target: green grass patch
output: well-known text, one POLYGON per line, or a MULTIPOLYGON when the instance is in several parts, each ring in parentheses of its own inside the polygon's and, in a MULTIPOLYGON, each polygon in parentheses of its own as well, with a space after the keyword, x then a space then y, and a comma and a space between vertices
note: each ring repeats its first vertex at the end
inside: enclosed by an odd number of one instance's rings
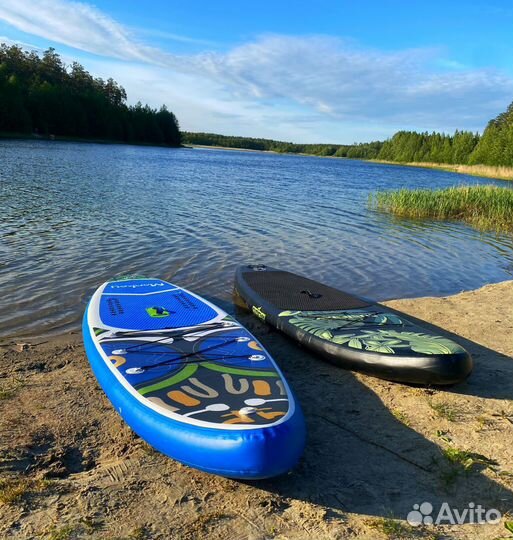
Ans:
POLYGON ((445 442, 450 444, 451 442, 452 444, 452 438, 449 436, 447 431, 439 430, 437 430, 436 433, 437 437, 438 437, 445 442))
MULTIPOLYGON (((479 472, 485 469, 489 469, 497 475, 497 470, 498 462, 481 454, 465 450, 452 446, 452 440, 445 431, 437 430, 437 436, 450 445, 446 448, 440 451, 446 460, 446 465, 439 468, 439 477, 445 489, 450 490, 462 474, 467 474, 474 471, 479 472)), ((435 465, 437 461, 435 458, 435 465)))
POLYGON ((86 533, 90 535, 91 534, 95 532, 100 526, 100 522, 95 522, 92 518, 86 517, 80 517, 79 522, 82 526, 86 533))
POLYGON ((479 426, 477 430, 479 432, 484 431, 488 429, 493 427, 494 423, 493 419, 487 417, 483 415, 481 415, 476 418, 476 420, 479 426))
POLYGON ((1 388, 0 389, 0 400, 4 400, 8 399, 14 395, 14 393, 11 389, 1 388))
POLYGON ((452 447, 443 450, 443 454, 447 460, 453 464, 460 466, 465 470, 470 470, 474 468, 485 468, 499 464, 497 462, 480 454, 462 450, 452 447))
POLYGON ((391 213, 398 216, 418 219, 423 218, 463 221, 480 230, 488 230, 498 232, 513 232, 513 189, 487 185, 478 186, 462 186, 436 190, 422 189, 411 190, 406 189, 378 192, 370 196, 369 204, 372 208, 391 213))
POLYGON ((16 379, 9 380, 11 381, 0 382, 0 401, 8 399, 14 396, 18 390, 23 387, 23 381, 16 379))
POLYGON ((48 540, 68 540, 75 531, 75 527, 70 525, 66 525, 66 526, 59 528, 54 527, 46 534, 45 539, 48 540))
POLYGON ((383 533, 390 537, 397 537, 403 536, 410 533, 410 528, 405 526, 400 521, 389 518, 384 518, 381 523, 381 529, 383 533))
POLYGON ((370 526, 390 538, 400 538, 410 533, 409 527, 405 526, 401 521, 390 518, 386 518, 376 519, 371 522, 370 526))
POLYGON ((410 426, 410 421, 407 415, 403 412, 398 409, 394 409, 391 411, 394 417, 400 422, 406 426, 410 426))
POLYGON ((433 401, 429 401, 429 405, 436 413, 440 418, 443 418, 451 422, 456 422, 460 415, 458 410, 452 406, 447 403, 442 402, 438 403, 434 403, 433 401))
POLYGON ((51 482, 44 479, 36 480, 25 478, 7 478, 5 479, 0 479, 0 504, 8 505, 12 505, 18 502, 26 495, 30 493, 40 493, 46 490, 50 486, 51 482))
POLYGON ((131 540, 143 540, 147 538, 147 536, 146 531, 144 527, 136 527, 130 534, 128 538, 131 540))
POLYGON ((382 518, 374 519, 368 523, 370 527, 381 533, 391 540, 419 538, 432 538, 423 527, 413 527, 406 522, 388 517, 384 517, 382 518))
POLYGON ((505 470, 491 469, 496 473, 499 478, 503 480, 507 483, 513 485, 513 472, 505 470))
POLYGON ((26 479, 6 479, 4 480, 0 480, 0 504, 11 505, 19 501, 30 489, 30 481, 26 479))

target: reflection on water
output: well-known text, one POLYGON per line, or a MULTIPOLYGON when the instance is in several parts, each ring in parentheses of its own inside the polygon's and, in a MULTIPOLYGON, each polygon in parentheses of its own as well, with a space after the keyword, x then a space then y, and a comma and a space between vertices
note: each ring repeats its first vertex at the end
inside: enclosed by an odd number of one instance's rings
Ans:
POLYGON ((102 282, 117 274, 133 272, 169 279, 214 299, 230 300, 234 268, 241 262, 256 261, 296 271, 365 296, 380 299, 454 293, 513 276, 513 238, 480 233, 462 224, 398 219, 368 209, 367 198, 371 191, 404 187, 445 187, 457 184, 489 183, 493 181, 445 172, 321 158, 212 150, 159 148, 32 141, 1 141, 0 146, 0 288, 0 336, 39 334, 76 328, 90 293, 102 282))

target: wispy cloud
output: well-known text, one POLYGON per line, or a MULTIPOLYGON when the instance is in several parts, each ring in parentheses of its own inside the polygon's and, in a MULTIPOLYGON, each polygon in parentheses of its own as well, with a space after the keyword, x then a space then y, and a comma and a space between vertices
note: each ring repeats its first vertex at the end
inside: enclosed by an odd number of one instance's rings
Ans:
POLYGON ((213 47, 217 45, 214 41, 204 39, 200 39, 171 32, 150 28, 133 27, 133 32, 141 36, 153 38, 151 37, 182 43, 208 47, 213 47))
POLYGON ((287 98, 338 120, 386 121, 411 125, 423 124, 428 128, 461 122, 465 127, 471 123, 480 124, 494 114, 513 96, 513 79, 493 70, 436 70, 438 50, 413 50, 391 53, 354 48, 337 39, 321 37, 302 38, 282 36, 266 36, 255 42, 241 46, 225 54, 201 59, 202 70, 231 87, 236 94, 262 99, 287 98))
POLYGON ((126 28, 96 8, 87 4, 62 0, 0 0, 0 18, 11 25, 28 34, 34 35, 91 53, 128 60, 145 61, 151 61, 153 49, 137 42, 134 37, 126 28))
POLYGON ((13 39, 9 37, 0 35, 0 43, 3 43, 7 45, 13 45, 21 47, 25 49, 37 51, 41 51, 41 47, 37 46, 38 45, 33 44, 23 41, 17 39, 13 39))
MULTIPOLYGON (((136 88, 136 99, 168 101, 171 97, 181 104, 182 110, 177 111, 185 126, 200 112, 210 111, 211 124, 202 128, 226 132, 225 125, 235 126, 234 132, 243 133, 255 124, 257 117, 265 125, 293 126, 295 117, 298 126, 317 125, 315 137, 323 130, 327 133, 343 133, 344 128, 361 133, 361 125, 373 126, 374 132, 392 131, 398 128, 434 129, 481 128, 508 104, 513 95, 513 79, 497 70, 469 69, 444 58, 443 51, 435 49, 415 49, 396 52, 385 52, 362 48, 340 39, 324 36, 301 37, 277 35, 263 36, 224 52, 178 55, 148 45, 135 38, 142 33, 132 31, 96 8, 86 4, 61 0, 0 0, 0 19, 25 32, 93 54, 124 61, 117 66, 119 82, 136 88), (135 64, 144 67, 144 83, 137 81, 135 64), (180 97, 180 88, 187 94, 180 97)), ((186 42, 191 38, 166 33, 168 39, 186 42)))

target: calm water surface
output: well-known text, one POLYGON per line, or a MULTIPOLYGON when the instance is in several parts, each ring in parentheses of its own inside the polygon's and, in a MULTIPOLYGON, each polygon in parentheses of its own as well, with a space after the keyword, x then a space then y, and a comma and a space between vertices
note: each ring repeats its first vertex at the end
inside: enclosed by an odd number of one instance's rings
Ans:
POLYGON ((376 299, 448 294, 513 277, 513 237, 479 233, 462 224, 404 220, 370 210, 367 205, 368 194, 376 190, 409 187, 444 187, 460 184, 495 183, 508 186, 512 184, 437 171, 352 161, 297 156, 196 149, 177 149, 32 141, 0 141, 0 337, 50 334, 77 328, 88 298, 100 283, 119 273, 137 273, 172 280, 229 307, 234 269, 239 263, 259 262, 296 271, 347 290, 376 299))

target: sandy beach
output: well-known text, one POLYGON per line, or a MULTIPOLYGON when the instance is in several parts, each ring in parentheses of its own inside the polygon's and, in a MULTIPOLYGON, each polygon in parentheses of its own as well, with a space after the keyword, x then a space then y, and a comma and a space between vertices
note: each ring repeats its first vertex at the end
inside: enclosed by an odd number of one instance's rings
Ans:
POLYGON ((277 359, 305 411, 309 435, 306 453, 297 468, 284 477, 249 484, 213 476, 193 470, 155 452, 123 423, 100 389, 89 367, 78 332, 50 340, 35 339, 22 343, 3 341, 0 353, 0 538, 67 540, 76 538, 111 539, 232 539, 453 538, 458 539, 512 537, 503 526, 513 512, 513 280, 448 297, 387 301, 388 306, 441 328, 468 349, 474 357, 475 370, 466 382, 450 388, 424 388, 392 383, 349 372, 323 362, 241 310, 237 315, 277 359), (506 515, 498 525, 455 525, 411 527, 405 520, 413 505, 428 501, 437 509, 443 502, 463 511, 472 502, 506 515))

